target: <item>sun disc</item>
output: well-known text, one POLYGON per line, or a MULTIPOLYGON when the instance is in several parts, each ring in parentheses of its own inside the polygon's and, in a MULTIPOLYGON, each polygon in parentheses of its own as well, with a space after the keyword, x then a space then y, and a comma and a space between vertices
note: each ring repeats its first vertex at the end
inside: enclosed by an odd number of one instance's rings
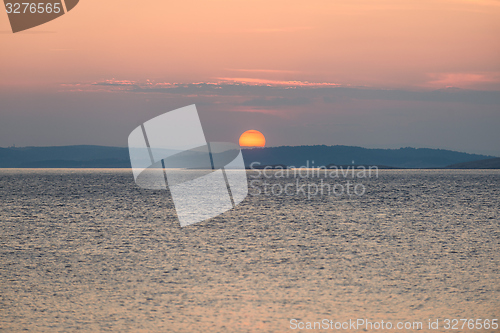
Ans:
POLYGON ((265 145, 265 139, 264 135, 260 132, 256 130, 250 130, 246 131, 240 136, 239 141, 240 146, 245 147, 264 147, 265 145))

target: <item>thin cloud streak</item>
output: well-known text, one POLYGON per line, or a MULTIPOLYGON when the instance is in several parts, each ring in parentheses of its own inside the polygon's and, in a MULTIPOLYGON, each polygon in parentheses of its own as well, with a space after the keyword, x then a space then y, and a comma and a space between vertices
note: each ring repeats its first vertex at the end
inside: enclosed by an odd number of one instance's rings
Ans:
MULTIPOLYGON (((120 80, 112 79, 88 84, 82 83, 60 85, 64 89, 70 90, 76 88, 80 91, 84 90, 91 91, 105 91, 114 92, 118 91, 134 93, 162 93, 175 95, 181 97, 192 97, 223 98, 218 103, 223 103, 225 99, 248 97, 237 105, 270 106, 305 105, 319 99, 328 104, 356 100, 418 101, 441 102, 486 105, 500 105, 500 91, 452 88, 446 89, 428 89, 417 91, 381 89, 365 87, 358 87, 342 86, 333 83, 293 81, 278 81, 257 79, 246 82, 235 78, 231 80, 212 82, 176 83, 147 81, 143 83, 130 80, 120 80)), ((482 78, 473 76, 469 80, 482 78)))
POLYGON ((253 72, 258 73, 279 73, 277 74, 286 73, 290 73, 292 74, 301 73, 300 71, 286 70, 266 69, 224 69, 228 71, 244 72, 248 72, 253 73, 253 72))
POLYGON ((216 79, 220 82, 227 82, 235 84, 257 85, 264 86, 277 86, 300 87, 308 87, 331 86, 342 86, 338 83, 326 82, 313 82, 294 80, 289 81, 277 80, 273 80, 254 78, 240 78, 224 77, 220 77, 216 79))
POLYGON ((437 88, 443 87, 450 88, 475 89, 480 89, 482 85, 487 84, 490 86, 495 83, 500 89, 500 72, 478 73, 459 72, 457 73, 434 73, 428 74, 431 79, 424 86, 434 87, 437 88))
POLYGON ((280 32, 291 33, 301 31, 305 31, 315 29, 315 27, 311 27, 310 26, 306 27, 291 27, 271 28, 262 28, 250 29, 244 30, 245 32, 260 33, 273 33, 280 32))

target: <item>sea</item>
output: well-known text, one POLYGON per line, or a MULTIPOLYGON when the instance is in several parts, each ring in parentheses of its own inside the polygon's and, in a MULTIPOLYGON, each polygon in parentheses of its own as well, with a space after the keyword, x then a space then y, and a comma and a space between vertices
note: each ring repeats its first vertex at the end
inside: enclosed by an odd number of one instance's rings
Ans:
POLYGON ((129 169, 0 169, 0 332, 389 332, 500 332, 500 170, 378 170, 377 176, 302 174, 265 174, 260 171, 248 170, 249 194, 238 206, 214 218, 181 228, 168 190, 150 190, 138 188, 129 169))

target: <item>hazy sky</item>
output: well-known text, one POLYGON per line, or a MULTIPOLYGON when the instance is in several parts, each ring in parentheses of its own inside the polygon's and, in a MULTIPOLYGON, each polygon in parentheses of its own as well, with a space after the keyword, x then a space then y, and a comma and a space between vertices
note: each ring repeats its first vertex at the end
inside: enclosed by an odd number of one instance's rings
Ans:
POLYGON ((83 0, 69 13, 49 23, 12 35, 6 12, 0 14, 0 146, 92 144, 126 146, 128 134, 138 125, 155 116, 178 107, 196 103, 209 141, 238 141, 239 135, 249 129, 260 130, 266 137, 267 145, 336 144, 394 148, 405 146, 442 148, 500 156, 500 0, 384 0, 266 1, 246 0, 178 1, 83 0))

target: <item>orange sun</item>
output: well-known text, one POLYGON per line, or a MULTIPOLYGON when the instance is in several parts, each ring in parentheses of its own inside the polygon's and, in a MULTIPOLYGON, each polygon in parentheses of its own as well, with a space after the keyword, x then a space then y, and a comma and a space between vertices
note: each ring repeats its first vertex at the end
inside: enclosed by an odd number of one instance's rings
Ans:
POLYGON ((243 147, 264 147, 265 145, 265 139, 264 135, 260 132, 256 130, 250 130, 246 131, 240 136, 239 141, 239 145, 243 147))

